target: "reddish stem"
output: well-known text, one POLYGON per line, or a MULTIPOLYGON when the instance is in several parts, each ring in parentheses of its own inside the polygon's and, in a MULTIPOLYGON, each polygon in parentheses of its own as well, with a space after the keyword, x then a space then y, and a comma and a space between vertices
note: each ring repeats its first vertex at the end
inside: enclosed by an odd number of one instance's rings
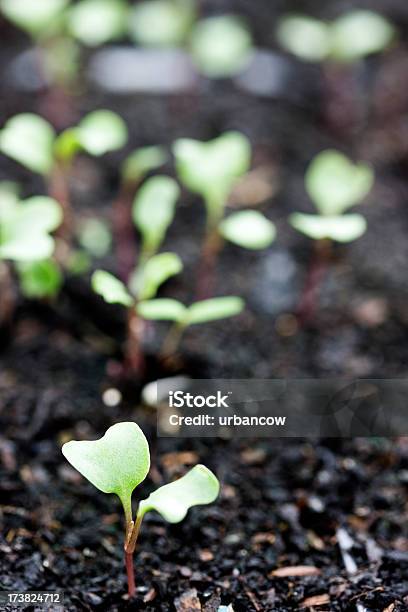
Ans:
POLYGON ((201 259, 198 272, 198 279, 196 293, 196 300, 202 300, 210 298, 214 294, 215 276, 215 271, 218 255, 222 245, 222 239, 217 230, 216 229, 209 232, 204 243, 201 255, 201 259))
POLYGON ((128 585, 128 591, 129 599, 135 598, 136 591, 134 571, 133 553, 125 551, 125 561, 127 577, 128 585))
POLYGON ((56 234, 65 239, 69 242, 72 236, 73 224, 73 217, 72 213, 68 183, 68 168, 60 163, 56 163, 52 171, 49 181, 49 195, 59 203, 63 212, 63 221, 56 234))
POLYGON ((123 185, 117 198, 113 205, 113 226, 116 249, 116 257, 118 274, 122 281, 127 283, 134 267, 137 255, 135 234, 133 229, 132 210, 132 202, 137 185, 128 183, 123 185))
POLYGON ((308 324, 314 317, 318 308, 319 296, 319 290, 322 283, 327 272, 329 265, 331 253, 331 243, 325 240, 316 242, 313 257, 310 265, 298 308, 298 315, 299 323, 303 326, 308 324))
POLYGON ((142 346, 142 341, 145 327, 144 322, 138 315, 134 307, 133 307, 128 310, 127 333, 126 353, 125 362, 125 367, 133 373, 137 373, 139 378, 143 377, 145 369, 145 361, 142 346))

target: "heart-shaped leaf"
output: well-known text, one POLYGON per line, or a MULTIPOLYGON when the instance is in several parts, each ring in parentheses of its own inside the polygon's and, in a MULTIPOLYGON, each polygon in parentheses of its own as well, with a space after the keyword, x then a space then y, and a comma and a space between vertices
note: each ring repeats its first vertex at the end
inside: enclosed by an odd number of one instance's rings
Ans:
POLYGON ((191 51, 193 60, 201 73, 211 78, 223 78, 232 76, 240 72, 250 63, 252 55, 252 41, 250 32, 244 21, 233 15, 223 15, 208 18, 198 21, 192 33, 191 40, 191 51))
POLYGON ((192 191, 201 195, 206 201, 208 216, 217 220, 222 214, 226 201, 235 182, 238 178, 249 170, 251 158, 251 146, 249 140, 242 134, 238 132, 227 132, 210 142, 202 142, 190 139, 179 139, 173 147, 178 175, 186 187, 192 191))
POLYGON ((26 113, 15 116, 7 121, 0 133, 0 150, 6 155, 10 157, 32 171, 45 175, 49 174, 53 165, 53 147, 55 139, 55 132, 49 123, 37 115, 29 113, 26 113))
POLYGON ((324 60, 329 55, 331 47, 330 34, 330 26, 324 22, 308 16, 294 14, 290 14, 285 16, 278 22, 277 36, 279 43, 287 50, 303 60, 312 62, 324 60))
POLYGON ((68 4, 68 0, 1 0, 0 5, 1 10, 9 20, 35 37, 42 33, 45 30, 53 27, 65 8, 68 4))
POLYGON ((314 158, 306 174, 305 183, 307 191, 320 213, 324 215, 338 215, 361 201, 371 190, 374 180, 374 173, 368 165, 363 163, 354 164, 345 156, 334 150, 328 150, 322 152, 314 158))
POLYGON ((143 239, 143 251, 154 255, 165 237, 166 232, 174 217, 175 211, 175 205, 180 193, 180 189, 175 181, 169 177, 165 176, 156 176, 147 180, 139 191, 135 199, 133 206, 133 219, 136 226, 142 235, 143 239))
POLYGON ((132 292, 141 300, 149 300, 155 297, 160 286, 171 277, 181 272, 183 265, 179 256, 173 253, 163 253, 154 256, 148 260, 141 270, 137 270, 130 280, 129 285, 132 292))
POLYGON ((165 520, 171 523, 177 523, 183 520, 191 507, 198 505, 203 505, 212 503, 218 496, 220 487, 219 482, 215 475, 207 468, 203 465, 197 465, 180 479, 175 481, 160 488, 151 494, 147 499, 142 501, 139 506, 138 516, 141 517, 149 511, 154 510, 161 514, 165 520))
POLYGON ((327 216, 311 215, 299 213, 295 213, 290 216, 290 222, 293 227, 302 233, 316 240, 327 238, 338 242, 345 243, 353 241, 360 237, 365 233, 367 226, 366 222, 363 216, 358 214, 349 214, 337 216, 327 216))
POLYGON ((383 16, 368 10, 354 10, 343 15, 334 21, 331 30, 331 55, 334 60, 345 62, 351 62, 367 56, 371 54, 380 52, 390 45, 395 36, 395 28, 383 16))
POLYGON ((54 200, 47 197, 37 196, 22 202, 15 203, 13 207, 8 206, 8 213, 2 224, 0 239, 0 257, 17 261, 35 261, 49 258, 54 250, 54 241, 50 234, 60 225, 63 217, 60 205, 54 200))
POLYGON ((79 124, 77 128, 75 128, 76 136, 84 150, 91 155, 96 156, 101 156, 107 153, 121 148, 126 144, 128 135, 127 126, 120 116, 113 112, 108 110, 98 110, 88 114, 79 124))
POLYGON ((275 238, 276 234, 276 230, 274 224, 257 211, 240 211, 229 216, 220 223, 219 230, 222 236, 231 242, 245 248, 253 250, 264 249, 271 245, 275 238))
POLYGON ((147 439, 137 424, 133 422, 124 422, 116 424, 109 428, 101 439, 94 441, 71 441, 63 445, 62 452, 71 465, 76 469, 96 487, 105 493, 114 493, 119 497, 123 505, 127 519, 131 518, 131 498, 133 490, 146 478, 150 467, 150 455, 147 439))
POLYGON ((104 299, 108 304, 120 304, 126 307, 130 307, 134 302, 134 300, 127 290, 126 286, 118 279, 114 275, 102 270, 96 270, 93 274, 91 279, 92 289, 104 299))
POLYGON ((94 47, 119 38, 125 33, 127 25, 128 10, 128 6, 125 0, 82 0, 71 8, 68 18, 68 26, 71 34, 86 45, 94 47))

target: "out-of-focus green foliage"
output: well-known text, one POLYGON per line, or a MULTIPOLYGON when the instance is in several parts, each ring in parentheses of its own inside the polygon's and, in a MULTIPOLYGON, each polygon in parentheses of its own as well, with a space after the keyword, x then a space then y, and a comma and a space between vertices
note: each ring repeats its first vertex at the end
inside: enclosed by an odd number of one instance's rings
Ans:
POLYGON ((101 45, 109 41, 119 39, 126 34, 128 18, 128 4, 126 0, 83 0, 73 5, 68 14, 68 28, 71 34, 87 46, 94 47, 101 45))
POLYGON ((20 288, 24 296, 31 299, 33 298, 37 299, 39 298, 52 297, 58 294, 62 284, 62 274, 57 264, 53 260, 48 259, 39 261, 19 263, 17 267, 18 271, 20 288))
POLYGON ((130 35, 134 41, 141 45, 146 46, 164 47, 180 45, 186 41, 195 18, 196 6, 195 0, 147 0, 147 1, 136 3, 131 12, 129 27, 130 35))

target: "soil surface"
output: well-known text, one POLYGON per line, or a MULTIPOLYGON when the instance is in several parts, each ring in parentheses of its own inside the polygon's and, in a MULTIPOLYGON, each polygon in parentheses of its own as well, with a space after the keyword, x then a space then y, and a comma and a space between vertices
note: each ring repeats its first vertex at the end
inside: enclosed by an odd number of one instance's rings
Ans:
MULTIPOLYGON (((211 82, 201 78, 194 90, 171 95, 108 95, 86 80, 72 110, 78 116, 101 106, 120 112, 131 129, 128 150, 159 143, 169 146, 176 137, 211 138, 228 129, 239 129, 250 138, 254 148, 254 171, 232 198, 233 205, 254 205, 278 225, 277 243, 259 254, 226 245, 219 257, 214 282, 214 295, 242 294, 248 309, 238 318, 192 329, 184 337, 175 370, 166 370, 156 359, 167 325, 150 325, 146 335, 147 368, 142 378, 123 383, 120 378, 125 319, 121 308, 103 304, 90 290, 89 278, 67 277, 59 298, 43 303, 23 301, 17 294, 13 320, 0 331, 0 588, 9 591, 45 590, 65 592, 64 610, 130 610, 186 612, 203 611, 254 612, 306 610, 354 612, 408 610, 408 439, 279 440, 157 439, 155 410, 142 405, 139 392, 146 382, 178 372, 199 378, 405 377, 408 363, 407 131, 408 99, 405 84, 408 62, 408 7, 403 0, 359 2, 358 6, 381 10, 398 25, 401 40, 386 54, 342 73, 303 64, 281 53, 273 35, 277 14, 294 9, 329 18, 355 3, 241 1, 202 2, 202 11, 232 10, 248 17, 257 45, 286 60, 287 76, 276 90, 260 97, 235 80, 211 82), (152 489, 177 477, 199 461, 214 470, 222 483, 220 499, 213 505, 192 509, 184 522, 170 526, 154 513, 146 517, 135 558, 137 599, 127 602, 123 550, 123 520, 117 499, 97 491, 65 462, 59 448, 68 439, 97 439, 114 422, 135 419, 151 443, 153 469, 134 497, 145 498, 152 489), (374 165, 377 185, 358 210, 367 218, 368 232, 353 245, 333 248, 310 320, 304 325, 295 317, 313 258, 313 245, 288 226, 287 215, 297 210, 312 212, 302 181, 306 167, 316 153, 331 146, 374 165), (118 387, 122 399, 114 406, 107 405, 105 390, 118 387)), ((163 249, 180 253, 186 271, 166 285, 160 294, 191 301, 196 293, 197 268, 205 220, 202 202, 185 192, 163 249)), ((82 159, 75 169, 70 190, 79 222, 93 214, 109 220, 119 180, 117 168, 124 152, 97 161, 82 159)), ((43 110, 47 92, 19 90, 10 75, 12 62, 29 43, 3 22, 1 124, 14 113, 43 110)), ((45 191, 44 183, 2 156, 0 179, 20 181, 24 195, 45 191)), ((114 252, 93 264, 116 272, 114 252)), ((175 174, 170 161, 163 171, 175 174)))

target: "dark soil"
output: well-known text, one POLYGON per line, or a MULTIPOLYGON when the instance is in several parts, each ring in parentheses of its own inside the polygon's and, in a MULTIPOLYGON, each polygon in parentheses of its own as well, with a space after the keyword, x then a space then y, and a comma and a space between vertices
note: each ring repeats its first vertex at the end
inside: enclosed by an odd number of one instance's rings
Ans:
MULTIPOLYGON (((237 612, 286 611, 308 609, 349 612, 408 610, 408 438, 393 439, 236 441, 156 438, 156 412, 141 405, 140 386, 167 373, 156 359, 166 325, 150 326, 146 339, 149 366, 143 378, 125 386, 118 380, 125 320, 120 308, 104 306, 90 291, 89 280, 70 277, 57 301, 42 304, 18 301, 12 325, 2 329, 0 343, 0 589, 65 591, 65 610, 133 610, 185 612, 216 612, 222 604, 237 612), (115 498, 98 492, 65 462, 59 450, 65 440, 99 438, 112 423, 133 419, 142 427, 152 446, 153 470, 136 495, 144 498, 153 488, 182 474, 191 465, 201 461, 215 471, 222 483, 221 499, 213 505, 193 509, 184 523, 168 526, 154 513, 146 518, 136 556, 137 599, 130 604, 126 598, 121 507, 115 498), (104 405, 104 390, 119 385, 124 398, 115 408, 104 405), (344 532, 352 539, 349 551, 340 549, 344 532), (350 558, 358 570, 350 573, 350 558)), ((88 84, 75 106, 79 115, 96 107, 109 107, 121 113, 131 127, 129 150, 146 144, 170 143, 180 135, 208 139, 228 129, 239 129, 249 136, 254 147, 254 168, 267 167, 269 195, 259 206, 278 226, 277 244, 263 253, 250 253, 227 245, 218 259, 215 294, 242 294, 249 306, 240 318, 190 330, 184 338, 177 370, 198 378, 258 378, 346 376, 368 378, 405 377, 408 363, 407 130, 408 98, 405 85, 408 56, 408 8, 403 0, 358 3, 386 12, 401 29, 401 42, 383 58, 368 60, 357 72, 350 102, 338 100, 337 122, 327 113, 328 93, 323 71, 289 59, 291 77, 279 93, 263 98, 249 94, 232 81, 213 83, 201 80, 196 90, 173 96, 107 96, 88 84), (331 146, 375 165, 377 186, 361 209, 368 221, 369 231, 351 247, 337 247, 320 289, 316 311, 306 327, 297 325, 295 315, 312 257, 312 245, 289 228, 286 219, 295 210, 311 211, 303 186, 304 171, 314 153, 331 146)), ((195 298, 196 270, 204 224, 202 203, 185 193, 164 247, 182 255, 186 272, 168 284, 161 293, 187 302, 195 298)), ((92 213, 111 219, 111 205, 118 186, 117 165, 123 154, 98 161, 81 160, 72 182, 73 202, 79 220, 92 213)), ((272 33, 277 13, 291 9, 329 16, 357 3, 280 2, 239 0, 219 4, 248 17, 258 45, 276 50, 272 33)), ((0 99, 0 122, 18 112, 37 110, 45 92, 25 93, 6 86, 0 99)), ((26 195, 43 190, 42 182, 2 157, 0 179, 19 180, 26 195)), ((10 60, 28 43, 3 23, 4 85, 10 60)), ((115 257, 94 263, 115 271, 115 257)), ((216 11, 218 4, 206 1, 202 10, 216 11)), ((343 91, 349 91, 350 79, 345 78, 343 91)))

